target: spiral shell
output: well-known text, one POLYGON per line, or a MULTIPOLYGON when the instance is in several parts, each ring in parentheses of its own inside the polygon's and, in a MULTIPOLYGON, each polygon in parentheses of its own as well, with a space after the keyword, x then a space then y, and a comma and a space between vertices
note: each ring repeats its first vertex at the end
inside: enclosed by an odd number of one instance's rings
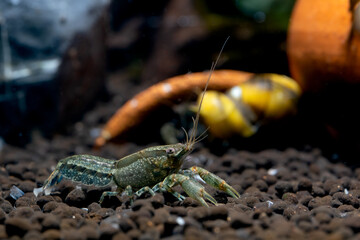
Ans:
POLYGON ((298 84, 292 79, 286 76, 277 74, 259 74, 254 76, 247 81, 243 82, 228 90, 225 94, 217 91, 208 91, 205 96, 200 114, 204 122, 210 129, 210 131, 215 137, 226 138, 236 134, 247 138, 257 132, 258 127, 268 122, 283 118, 296 112, 298 100, 301 94, 301 90, 298 84))

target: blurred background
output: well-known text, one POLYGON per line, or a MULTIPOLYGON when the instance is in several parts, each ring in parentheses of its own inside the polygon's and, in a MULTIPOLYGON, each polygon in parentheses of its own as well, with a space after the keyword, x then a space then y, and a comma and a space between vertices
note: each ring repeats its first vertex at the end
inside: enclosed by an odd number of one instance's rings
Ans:
MULTIPOLYGON (((271 147, 281 148, 314 146, 319 147, 334 160, 353 161, 360 152, 358 100, 359 80, 359 58, 360 45, 357 38, 360 27, 357 1, 343 0, 316 1, 306 0, 254 0, 250 1, 242 0, 207 1, 203 0, 164 0, 156 1, 134 0, 86 0, 79 2, 67 0, 52 2, 44 0, 29 1, 17 0, 2 0, 0 6, 0 134, 3 143, 22 145, 31 142, 34 131, 50 139, 54 134, 71 134, 73 127, 87 115, 90 123, 89 134, 94 137, 98 131, 118 108, 135 94, 164 79, 189 72, 201 72, 210 68, 212 62, 216 57, 225 39, 230 36, 217 69, 231 69, 257 73, 276 73, 291 76, 299 83, 303 90, 303 94, 299 102, 296 116, 285 122, 281 121, 265 127, 250 139, 237 138, 222 145, 253 150, 271 147), (331 43, 332 39, 341 39, 337 42, 331 43)), ((155 114, 136 130, 145 136, 138 142, 158 141, 160 128, 168 119, 155 114)), ((164 113, 173 113, 173 109, 166 109, 164 113)), ((212 146, 216 146, 219 140, 214 140, 212 146)))

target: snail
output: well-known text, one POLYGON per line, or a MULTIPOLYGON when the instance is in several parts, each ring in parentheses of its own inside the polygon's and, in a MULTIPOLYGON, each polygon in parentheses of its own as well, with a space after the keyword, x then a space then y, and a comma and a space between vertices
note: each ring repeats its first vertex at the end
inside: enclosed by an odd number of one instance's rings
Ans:
POLYGON ((298 84, 292 79, 286 76, 277 74, 258 74, 253 76, 247 81, 241 82, 224 93, 216 91, 207 91, 203 101, 203 105, 199 115, 208 127, 213 136, 221 138, 228 138, 236 134, 245 137, 249 137, 256 133, 259 127, 267 123, 287 116, 295 113, 298 100, 301 94, 301 90, 298 84))

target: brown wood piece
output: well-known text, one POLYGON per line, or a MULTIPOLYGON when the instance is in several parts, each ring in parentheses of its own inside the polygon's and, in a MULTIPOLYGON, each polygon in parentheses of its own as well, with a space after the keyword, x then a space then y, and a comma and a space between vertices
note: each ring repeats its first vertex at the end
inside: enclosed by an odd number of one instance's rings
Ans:
MULTIPOLYGON (((95 142, 95 147, 100 147, 106 143, 109 140, 120 135, 141 123, 145 117, 149 115, 154 109, 169 102, 172 102, 191 93, 193 89, 204 89, 209 76, 209 72, 202 72, 198 73, 192 73, 173 77, 158 83, 143 91, 125 103, 110 119, 102 130, 100 135, 95 142)), ((236 85, 249 79, 253 75, 250 73, 233 70, 218 70, 213 72, 208 88, 210 90, 224 91, 236 85)))

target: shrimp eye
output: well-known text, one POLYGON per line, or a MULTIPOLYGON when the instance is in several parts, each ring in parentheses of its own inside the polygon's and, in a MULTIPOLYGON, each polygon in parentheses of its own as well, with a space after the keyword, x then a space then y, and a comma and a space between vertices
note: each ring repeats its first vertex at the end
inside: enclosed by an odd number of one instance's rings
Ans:
POLYGON ((168 148, 167 150, 166 148, 166 153, 168 154, 172 154, 175 153, 175 149, 173 148, 168 148))

